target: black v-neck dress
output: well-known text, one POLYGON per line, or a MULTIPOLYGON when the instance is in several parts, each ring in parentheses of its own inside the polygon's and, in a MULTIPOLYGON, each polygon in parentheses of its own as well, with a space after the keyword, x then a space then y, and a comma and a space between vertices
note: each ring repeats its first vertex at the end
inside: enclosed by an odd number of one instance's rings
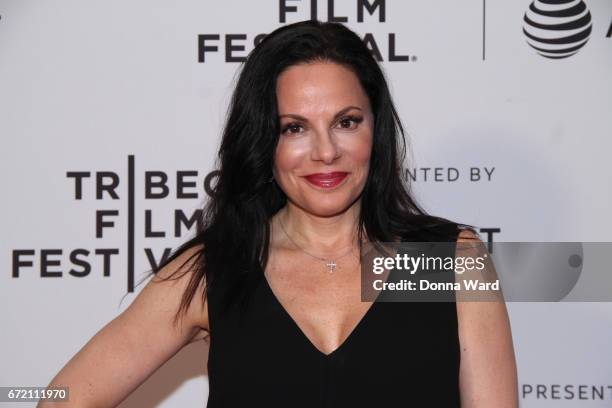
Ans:
POLYGON ((334 351, 326 355, 313 345, 275 296, 266 278, 262 276, 252 294, 251 306, 240 317, 237 306, 221 311, 222 290, 207 290, 210 331, 210 345, 208 365, 209 385, 208 408, 235 407, 271 408, 330 407, 427 407, 442 408, 459 407, 459 373, 460 353, 456 307, 456 302, 374 302, 345 341, 334 351))

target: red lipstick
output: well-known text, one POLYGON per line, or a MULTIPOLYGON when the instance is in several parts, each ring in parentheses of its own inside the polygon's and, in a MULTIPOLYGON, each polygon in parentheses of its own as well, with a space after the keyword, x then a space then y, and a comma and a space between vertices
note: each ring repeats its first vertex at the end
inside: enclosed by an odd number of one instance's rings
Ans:
POLYGON ((325 188, 332 188, 340 184, 346 178, 349 173, 347 172, 335 171, 337 172, 321 173, 314 173, 303 177, 312 184, 318 187, 325 188))

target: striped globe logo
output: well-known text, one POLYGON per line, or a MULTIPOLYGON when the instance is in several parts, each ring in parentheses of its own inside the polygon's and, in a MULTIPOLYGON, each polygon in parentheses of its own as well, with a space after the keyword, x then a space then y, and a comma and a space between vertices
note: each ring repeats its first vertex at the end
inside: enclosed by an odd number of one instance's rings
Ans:
POLYGON ((575 55, 587 42, 592 30, 591 15, 583 0, 535 0, 530 5, 524 16, 523 29, 528 44, 539 54, 544 57, 554 59, 560 59, 575 55))

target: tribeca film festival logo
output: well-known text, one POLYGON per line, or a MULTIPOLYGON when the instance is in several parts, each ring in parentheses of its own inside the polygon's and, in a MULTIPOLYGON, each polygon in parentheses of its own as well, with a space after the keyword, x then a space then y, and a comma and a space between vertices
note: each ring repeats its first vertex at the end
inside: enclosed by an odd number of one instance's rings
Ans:
MULTIPOLYGON (((128 155, 127 176, 124 180, 117 171, 65 171, 66 180, 73 186, 73 200, 82 203, 102 202, 109 199, 122 205, 114 209, 100 208, 91 204, 93 212, 92 223, 83 227, 95 233, 95 239, 104 239, 109 231, 117 229, 119 224, 126 226, 125 237, 126 248, 122 251, 119 247, 78 248, 12 249, 12 278, 18 278, 26 274, 38 273, 41 278, 63 278, 68 277, 83 278, 96 274, 109 278, 114 271, 127 271, 127 287, 129 292, 133 292, 134 288, 136 244, 137 240, 136 222, 138 213, 144 218, 144 230, 138 234, 140 239, 166 239, 170 237, 180 238, 202 223, 202 208, 197 208, 188 212, 179 208, 165 210, 163 215, 148 208, 137 211, 136 204, 136 190, 141 191, 144 186, 144 200, 145 206, 155 201, 170 199, 203 201, 204 196, 210 196, 212 189, 211 185, 219 172, 213 170, 202 178, 197 170, 176 171, 173 175, 162 171, 145 171, 137 176, 134 155, 128 155), (168 231, 159 227, 172 216, 171 226, 168 231), (201 183, 199 187, 197 181, 200 177, 201 183)), ((172 248, 166 247, 160 256, 156 256, 152 248, 146 247, 140 249, 145 255, 151 268, 155 268, 171 254, 172 248)))
MULTIPOLYGON (((294 0, 278 0, 278 24, 284 24, 308 19, 344 23, 364 23, 366 19, 377 18, 378 23, 385 23, 388 15, 388 3, 384 0, 358 0, 338 2, 331 0, 322 1, 312 0, 308 1, 294 0), (321 7, 320 3, 324 3, 326 7, 321 7), (342 10, 338 10, 338 6, 342 6, 342 10), (326 13, 321 10, 326 8, 326 13)), ((266 34, 257 34, 251 40, 246 33, 233 33, 224 35, 217 33, 198 34, 198 62, 203 63, 214 53, 224 53, 224 62, 245 62, 247 52, 255 46, 264 38, 266 34)), ((371 33, 365 33, 362 38, 363 41, 377 61, 402 62, 417 61, 417 55, 409 55, 399 51, 400 47, 397 43, 396 33, 387 33, 386 48, 381 38, 377 38, 371 33)))
MULTIPOLYGON (((91 223, 82 227, 93 232, 96 239, 103 240, 109 231, 114 231, 121 225, 125 225, 123 248, 119 248, 116 242, 108 246, 96 245, 98 248, 18 248, 12 250, 12 278, 19 278, 27 274, 36 274, 42 278, 84 278, 97 274, 106 278, 116 271, 127 272, 127 291, 133 293, 135 285, 136 255, 143 252, 151 268, 155 268, 171 254, 172 248, 166 246, 161 254, 156 254, 153 249, 145 246, 137 247, 137 241, 156 239, 180 238, 191 232, 196 227, 201 227, 202 207, 187 211, 179 208, 165 210, 162 214, 145 207, 150 203, 168 199, 187 200, 199 200, 201 204, 211 195, 219 171, 215 170, 203 175, 196 170, 182 170, 171 173, 155 170, 146 170, 136 173, 135 155, 128 155, 126 176, 122 177, 118 171, 84 170, 69 170, 65 172, 67 182, 71 183, 73 199, 82 204, 110 200, 117 203, 116 208, 95 208, 100 206, 91 204, 93 215, 91 223), (144 192, 143 201, 145 208, 137 209, 136 190, 144 192), (137 214, 142 217, 144 230, 136 232, 137 214), (173 225, 169 230, 163 230, 159 225, 173 225), (164 223, 170 216, 171 224, 164 223)), ((424 167, 403 171, 407 178, 424 182, 451 181, 459 173, 455 167, 424 167)), ((490 179, 494 168, 474 167, 469 171, 472 181, 490 179)), ((501 232, 500 228, 483 228, 478 229, 488 243, 493 243, 495 235, 501 232)))

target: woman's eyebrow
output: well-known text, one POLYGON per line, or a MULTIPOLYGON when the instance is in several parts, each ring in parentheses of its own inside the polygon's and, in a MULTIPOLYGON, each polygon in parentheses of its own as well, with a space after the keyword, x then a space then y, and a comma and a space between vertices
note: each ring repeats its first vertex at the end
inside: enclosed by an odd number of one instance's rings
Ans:
MULTIPOLYGON (((360 107, 354 106, 351 105, 344 108, 339 111, 334 115, 334 119, 336 119, 349 111, 353 109, 362 110, 360 107)), ((279 115, 279 118, 286 117, 288 117, 306 122, 309 120, 300 115, 296 114, 288 113, 289 114, 285 114, 279 115)))

